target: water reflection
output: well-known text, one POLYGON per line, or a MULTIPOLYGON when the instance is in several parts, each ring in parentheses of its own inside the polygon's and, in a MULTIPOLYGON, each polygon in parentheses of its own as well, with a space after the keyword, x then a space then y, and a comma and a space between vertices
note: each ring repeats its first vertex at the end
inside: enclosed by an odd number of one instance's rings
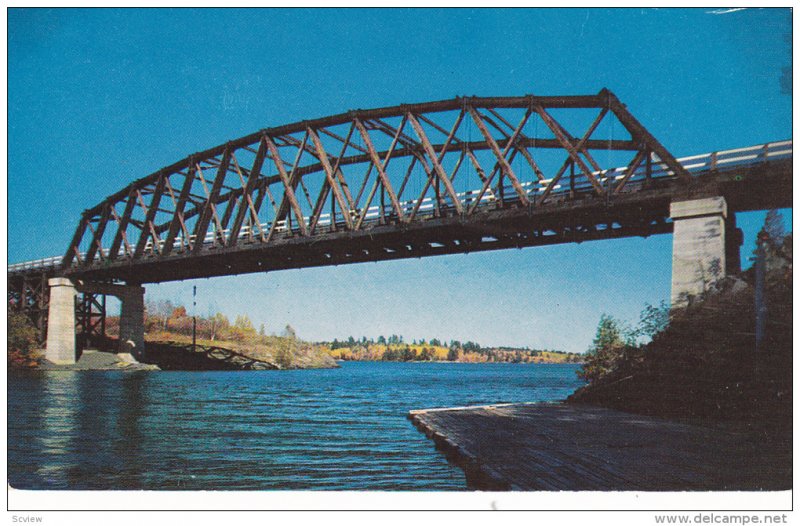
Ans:
POLYGON ((9 483, 19 489, 211 489, 466 490, 463 472, 449 464, 405 418, 409 409, 485 403, 562 399, 578 386, 573 366, 348 363, 338 370, 239 372, 150 372, 146 371, 14 372, 9 375, 9 483))
POLYGON ((10 479, 15 480, 14 473, 31 473, 31 487, 64 488, 140 488, 143 484, 140 462, 144 437, 142 421, 149 403, 146 385, 148 372, 114 373, 94 371, 48 371, 13 373, 14 380, 9 384, 9 427, 15 436, 9 440, 9 456, 19 458, 21 462, 9 466, 10 479))
POLYGON ((41 373, 38 384, 42 395, 36 398, 41 405, 41 418, 38 422, 41 432, 36 438, 39 444, 41 456, 35 471, 37 476, 46 486, 57 487, 69 487, 69 471, 77 466, 77 458, 69 454, 75 444, 77 415, 79 403, 79 375, 73 372, 41 373))

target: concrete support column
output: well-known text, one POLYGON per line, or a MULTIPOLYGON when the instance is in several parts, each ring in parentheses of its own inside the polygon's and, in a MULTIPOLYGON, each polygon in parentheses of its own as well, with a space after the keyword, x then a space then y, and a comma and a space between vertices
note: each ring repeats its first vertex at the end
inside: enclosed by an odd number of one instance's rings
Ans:
POLYGON ((50 289, 47 336, 45 357, 48 361, 58 364, 75 364, 77 359, 76 346, 75 319, 75 299, 77 292, 75 286, 72 281, 66 278, 52 278, 47 281, 50 289))
POLYGON ((671 303, 673 308, 685 306, 692 296, 696 296, 706 292, 711 284, 724 277, 728 268, 726 257, 727 250, 726 237, 727 204, 723 197, 671 202, 670 215, 674 225, 673 242, 671 303))
POLYGON ((726 243, 726 275, 734 275, 741 272, 741 265, 740 248, 744 241, 743 231, 737 227, 736 214, 728 210, 728 215, 726 219, 725 241, 726 243))
POLYGON ((118 287, 120 291, 117 295, 121 301, 121 308, 119 332, 119 345, 118 352, 132 354, 135 358, 140 359, 144 357, 144 287, 137 286, 118 287))

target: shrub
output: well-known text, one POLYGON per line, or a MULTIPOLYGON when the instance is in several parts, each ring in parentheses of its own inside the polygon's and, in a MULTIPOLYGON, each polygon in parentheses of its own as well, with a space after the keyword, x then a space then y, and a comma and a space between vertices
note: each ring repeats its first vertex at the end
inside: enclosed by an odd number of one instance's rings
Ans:
POLYGON ((8 366, 21 367, 33 367, 37 366, 41 358, 37 348, 38 342, 36 329, 28 318, 23 314, 13 312, 8 314, 7 350, 8 362, 8 366))

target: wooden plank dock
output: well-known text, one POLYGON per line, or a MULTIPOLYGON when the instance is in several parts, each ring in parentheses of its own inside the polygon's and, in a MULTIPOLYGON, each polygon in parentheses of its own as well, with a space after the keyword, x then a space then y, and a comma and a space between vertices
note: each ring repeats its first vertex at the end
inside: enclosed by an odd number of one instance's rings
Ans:
POLYGON ((779 490, 791 489, 792 469, 791 436, 785 444, 765 444, 761 434, 756 432, 697 426, 595 407, 556 403, 529 403, 410 411, 408 417, 451 461, 464 469, 470 489, 530 491, 588 491, 779 490))

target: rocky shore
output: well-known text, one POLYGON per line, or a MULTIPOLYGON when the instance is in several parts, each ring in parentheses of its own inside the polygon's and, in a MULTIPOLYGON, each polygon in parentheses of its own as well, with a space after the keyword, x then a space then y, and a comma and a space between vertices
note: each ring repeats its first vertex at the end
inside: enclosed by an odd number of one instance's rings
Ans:
POLYGON ((138 362, 132 355, 125 353, 114 353, 95 350, 84 350, 75 364, 55 364, 43 358, 37 368, 41 370, 54 370, 73 371, 96 370, 122 370, 126 371, 159 370, 157 365, 138 362))

